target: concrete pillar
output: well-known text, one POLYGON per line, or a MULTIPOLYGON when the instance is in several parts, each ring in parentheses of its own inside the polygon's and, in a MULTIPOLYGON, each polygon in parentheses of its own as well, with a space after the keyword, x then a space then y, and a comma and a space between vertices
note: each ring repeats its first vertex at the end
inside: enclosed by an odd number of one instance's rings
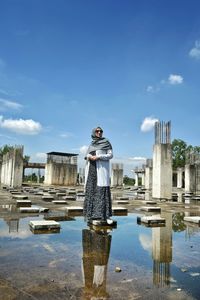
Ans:
POLYGON ((146 167, 145 170, 145 189, 149 189, 148 190, 152 189, 152 167, 146 167))
POLYGON ((187 164, 185 166, 185 192, 195 192, 196 190, 195 169, 195 165, 187 164))
POLYGON ((153 148, 153 178, 152 193, 152 197, 154 198, 163 199, 161 198, 167 199, 171 199, 172 195, 172 163, 171 144, 168 143, 164 144, 159 143, 161 144, 155 144, 153 148))
POLYGON ((115 163, 114 162, 111 166, 111 186, 123 186, 123 164, 115 163))
POLYGON ((77 154, 64 153, 58 152, 51 152, 47 153, 47 162, 45 166, 45 184, 50 185, 66 185, 68 186, 77 184, 77 154))
POLYGON ((182 187, 183 183, 182 185, 183 179, 183 168, 178 168, 177 171, 177 188, 182 188, 182 187))
POLYGON ((141 173, 141 185, 144 186, 145 186, 145 172, 141 173))
POLYGON ((139 180, 139 174, 137 173, 135 173, 135 186, 136 186, 140 185, 138 184, 139 180))
POLYGON ((3 156, 2 166, 1 177, 1 183, 7 185, 7 186, 16 188, 21 187, 22 183, 23 171, 23 146, 16 146, 7 153, 3 156))

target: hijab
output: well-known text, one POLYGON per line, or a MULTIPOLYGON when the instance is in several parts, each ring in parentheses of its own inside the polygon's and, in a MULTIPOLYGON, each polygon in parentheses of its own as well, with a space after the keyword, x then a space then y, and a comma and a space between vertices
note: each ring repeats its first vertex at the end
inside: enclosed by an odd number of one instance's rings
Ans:
POLYGON ((97 137, 96 134, 96 130, 97 128, 103 131, 100 126, 97 127, 92 130, 91 138, 92 136, 92 141, 87 151, 86 155, 94 151, 99 150, 112 150, 112 146, 108 139, 104 137, 97 137))

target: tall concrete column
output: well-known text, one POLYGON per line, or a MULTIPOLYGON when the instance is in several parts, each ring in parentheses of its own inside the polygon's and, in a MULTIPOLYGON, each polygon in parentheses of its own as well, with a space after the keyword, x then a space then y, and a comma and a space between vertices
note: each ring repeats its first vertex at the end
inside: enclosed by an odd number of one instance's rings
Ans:
POLYGON ((145 189, 146 189, 150 190, 152 187, 152 168, 150 167, 146 167, 145 170, 145 189))
POLYGON ((185 166, 185 192, 195 192, 196 190, 195 173, 195 165, 187 164, 185 166))
POLYGON ((136 188, 139 184, 138 185, 139 181, 139 174, 137 173, 135 173, 135 184, 136 188))
POLYGON ((3 156, 2 166, 1 177, 1 183, 7 185, 7 186, 16 188, 21 187, 22 183, 23 169, 23 146, 16 146, 8 152, 3 156))
POLYGON ((145 186, 145 172, 141 173, 141 185, 144 186, 145 186))
POLYGON ((182 188, 183 176, 183 168, 178 168, 177 171, 177 188, 182 188))
POLYGON ((123 164, 115 163, 114 162, 111 166, 111 186, 122 186, 123 184, 123 164))
POLYGON ((153 175, 152 196, 153 198, 164 199, 171 199, 172 195, 172 158, 170 138, 170 122, 166 123, 156 122, 155 127, 155 143, 153 147, 153 175))

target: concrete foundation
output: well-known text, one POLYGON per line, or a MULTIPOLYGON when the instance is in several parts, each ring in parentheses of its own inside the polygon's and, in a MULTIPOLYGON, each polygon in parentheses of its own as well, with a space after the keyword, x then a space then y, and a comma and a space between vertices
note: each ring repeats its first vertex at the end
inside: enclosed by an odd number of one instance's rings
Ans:
POLYGON ((111 166, 111 186, 115 187, 118 186, 123 186, 123 164, 113 163, 111 166))

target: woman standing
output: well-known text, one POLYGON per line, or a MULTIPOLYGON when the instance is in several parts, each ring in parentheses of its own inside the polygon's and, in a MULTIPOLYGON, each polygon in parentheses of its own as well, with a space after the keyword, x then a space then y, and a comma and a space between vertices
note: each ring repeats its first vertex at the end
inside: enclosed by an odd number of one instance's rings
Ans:
POLYGON ((114 222, 110 218, 112 215, 112 207, 111 200, 109 168, 109 161, 113 156, 112 147, 108 139, 103 136, 103 131, 101 127, 97 127, 92 130, 92 141, 89 147, 85 158, 87 161, 85 175, 85 191, 84 212, 84 216, 90 221, 97 225, 102 221, 107 221, 108 224, 112 224, 114 222))

